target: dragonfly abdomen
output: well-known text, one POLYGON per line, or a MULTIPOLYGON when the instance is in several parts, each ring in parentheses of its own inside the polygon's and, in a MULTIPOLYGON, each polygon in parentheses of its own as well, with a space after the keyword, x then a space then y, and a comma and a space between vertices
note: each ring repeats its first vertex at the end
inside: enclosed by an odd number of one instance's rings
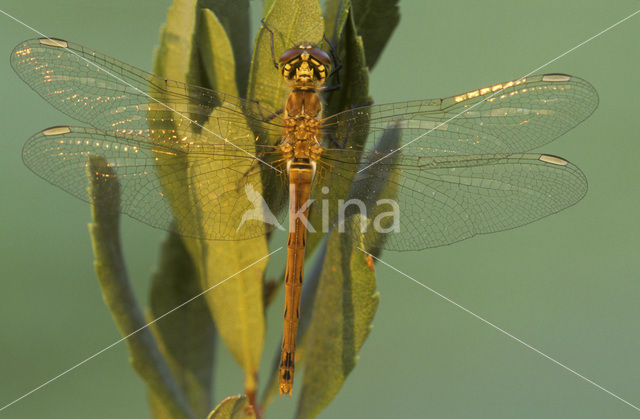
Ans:
POLYGON ((300 315, 300 303, 303 280, 304 263, 307 229, 306 223, 309 209, 309 200, 314 172, 313 163, 307 162, 294 162, 288 167, 289 181, 290 217, 287 247, 287 262, 285 272, 285 298, 283 338, 280 367, 280 378, 279 382, 281 394, 291 394, 295 364, 295 341, 300 315))

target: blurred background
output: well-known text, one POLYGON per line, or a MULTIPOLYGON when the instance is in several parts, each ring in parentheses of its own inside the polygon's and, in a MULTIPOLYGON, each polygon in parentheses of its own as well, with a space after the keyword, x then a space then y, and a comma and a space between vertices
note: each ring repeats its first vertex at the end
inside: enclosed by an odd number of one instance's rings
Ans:
MULTIPOLYGON (((589 193, 579 204, 559 214, 521 228, 417 253, 384 253, 382 259, 632 403, 640 404, 639 360, 640 346, 640 221, 638 217, 640 166, 640 103, 637 90, 640 85, 640 14, 539 71, 571 73, 592 82, 600 96, 600 106, 586 122, 542 150, 574 161, 589 178, 589 193)), ((324 418, 474 418, 568 418, 637 417, 638 412, 382 265, 376 265, 381 300, 372 331, 360 353, 359 362, 333 403, 320 415, 324 418)), ((9 66, 9 53, 18 42, 38 35, 0 14, 0 121, 2 128, 0 203, 0 407, 6 404, 120 338, 101 297, 95 276, 87 224, 90 220, 89 206, 53 187, 29 172, 21 161, 21 145, 35 132, 53 125, 77 123, 53 109, 18 79, 9 66)), ((524 75, 637 10, 638 1, 538 1, 432 2, 401 0, 401 21, 371 76, 371 93, 377 103, 447 96, 524 75)), ((72 40, 149 71, 169 0, 89 2, 78 0, 3 0, 1 8, 47 35, 72 40)), ((122 343, 0 413, 6 418, 149 418, 144 387, 129 365, 126 346, 122 343)), ((124 249, 131 279, 143 304, 164 233, 125 218, 123 222, 124 249)), ((214 401, 242 391, 242 373, 223 347, 218 351, 214 401)), ((282 295, 268 310, 268 335, 263 363, 268 371, 281 335, 282 295)), ((280 398, 269 408, 267 418, 292 417, 296 399, 280 398)), ((254 33, 259 23, 262 3, 252 2, 254 33)), ((271 263, 283 263, 283 254, 271 263)))

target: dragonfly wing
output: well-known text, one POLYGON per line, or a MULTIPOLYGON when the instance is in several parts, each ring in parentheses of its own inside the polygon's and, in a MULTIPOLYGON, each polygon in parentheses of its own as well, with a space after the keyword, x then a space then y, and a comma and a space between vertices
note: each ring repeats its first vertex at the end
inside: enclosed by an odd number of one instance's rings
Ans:
MULTIPOLYGON (((23 149, 23 161, 34 173, 80 199, 89 202, 88 179, 89 156, 103 156, 120 183, 121 212, 154 227, 174 231, 184 236, 218 240, 237 240, 260 236, 280 225, 283 219, 269 212, 262 197, 261 163, 237 148, 228 144, 207 144, 196 137, 193 141, 166 141, 160 144, 155 139, 90 128, 65 126, 51 128, 38 133, 28 140, 23 149)), ((104 173, 93 173, 98 178, 111 175, 104 173)))
POLYGON ((397 124, 402 131, 402 138, 399 144, 407 154, 434 156, 457 154, 484 154, 526 152, 550 142, 574 127, 589 116, 597 108, 598 96, 593 86, 578 77, 561 74, 542 74, 529 77, 520 81, 508 81, 447 98, 368 106, 356 108, 326 118, 323 122, 323 130, 326 136, 348 148, 350 138, 357 138, 363 133, 369 133, 369 146, 374 148, 390 124, 397 124))
MULTIPOLYGON (((397 152, 392 159, 384 159, 370 169, 358 174, 351 188, 351 197, 364 203, 370 223, 363 242, 369 249, 384 248, 392 250, 416 250, 450 244, 480 234, 490 233, 518 227, 555 213, 578 202, 586 194, 587 184, 585 176, 576 166, 561 158, 543 154, 511 154, 432 156, 404 156, 397 152)), ((356 153, 331 149, 322 155, 334 173, 333 180, 350 179, 359 160, 356 153)), ((338 197, 328 193, 323 197, 331 205, 339 205, 338 197)), ((375 159, 376 155, 364 155, 364 161, 375 159)))
POLYGON ((44 38, 27 40, 15 47, 11 55, 11 64, 16 73, 33 89, 53 106, 71 117, 97 128, 145 136, 152 136, 159 131, 169 135, 182 135, 185 131, 199 132, 206 121, 211 119, 212 110, 216 110, 215 120, 205 131, 209 135, 201 137, 203 141, 220 142, 226 138, 223 132, 217 131, 216 126, 225 127, 229 124, 248 124, 267 138, 260 138, 261 144, 275 144, 282 134, 282 120, 276 112, 257 103, 208 89, 159 77, 78 44, 66 41, 44 38))

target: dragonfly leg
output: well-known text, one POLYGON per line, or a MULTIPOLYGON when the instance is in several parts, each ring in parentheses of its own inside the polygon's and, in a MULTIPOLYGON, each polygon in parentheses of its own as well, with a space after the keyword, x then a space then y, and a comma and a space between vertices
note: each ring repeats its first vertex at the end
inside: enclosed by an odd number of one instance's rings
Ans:
POLYGON ((323 34, 324 41, 329 45, 329 53, 331 56, 331 61, 335 64, 331 70, 330 74, 328 75, 327 80, 332 79, 333 76, 335 76, 335 83, 320 90, 323 94, 325 93, 334 91, 340 89, 341 86, 339 76, 339 71, 342 67, 343 63, 339 56, 333 43, 323 34))
POLYGON ((337 85, 328 86, 322 89, 321 92, 322 93, 324 93, 334 91, 340 89, 341 85, 339 84, 335 84, 337 85))
POLYGON ((270 36, 270 42, 271 52, 273 63, 276 69, 280 69, 277 61, 275 57, 274 42, 274 31, 269 28, 264 20, 265 19, 261 19, 261 23, 265 30, 269 32, 270 36))
POLYGON ((280 108, 280 109, 270 115, 266 117, 263 116, 263 121, 268 122, 275 118, 275 117, 283 114, 284 110, 284 108, 280 108))
MULTIPOLYGON (((331 59, 335 64, 332 69, 328 77, 330 79, 334 74, 336 77, 337 85, 340 86, 339 75, 339 70, 343 67, 343 63, 340 57, 334 44, 323 34, 324 41, 325 40, 329 46, 329 54, 331 55, 331 59)), ((340 38, 339 42, 342 40, 340 38)))
POLYGON ((284 108, 280 108, 280 109, 274 112, 268 111, 269 114, 265 116, 265 112, 264 114, 263 109, 259 100, 254 100, 250 102, 255 105, 256 111, 259 115, 260 117, 260 121, 267 122, 271 121, 272 120, 278 116, 282 115, 284 111, 284 108))
POLYGON ((336 139, 334 135, 330 134, 329 133, 326 137, 329 141, 329 143, 337 148, 344 149, 344 144, 342 144, 336 139))

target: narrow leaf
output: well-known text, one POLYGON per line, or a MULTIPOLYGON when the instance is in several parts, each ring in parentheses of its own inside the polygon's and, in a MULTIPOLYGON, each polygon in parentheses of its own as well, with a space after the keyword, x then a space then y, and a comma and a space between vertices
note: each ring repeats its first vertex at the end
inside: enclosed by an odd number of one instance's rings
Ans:
POLYGON ((305 344, 305 365, 302 388, 297 411, 296 418, 313 418, 333 399, 340 389, 344 381, 355 365, 358 353, 371 328, 371 323, 378 305, 379 297, 376 291, 375 273, 365 254, 356 248, 362 244, 353 240, 360 225, 360 217, 356 216, 347 220, 347 232, 343 234, 334 229, 329 236, 326 255, 314 305, 312 318, 305 344))
POLYGON ((162 356, 151 332, 148 328, 131 288, 127 273, 120 243, 119 222, 120 201, 113 198, 119 196, 119 183, 115 173, 109 166, 105 159, 99 156, 91 156, 89 160, 88 173, 90 180, 90 192, 92 204, 93 224, 89 225, 95 258, 95 268, 104 299, 121 334, 128 337, 126 341, 131 357, 131 362, 138 375, 146 382, 152 400, 158 403, 152 410, 164 413, 161 417, 174 418, 194 418, 183 394, 174 380, 168 366, 162 356))
POLYGON ((170 79, 181 81, 188 80, 200 86, 203 79, 200 71, 200 67, 194 63, 197 53, 193 43, 193 39, 196 27, 197 9, 198 0, 174 0, 167 13, 167 20, 161 30, 160 43, 155 53, 154 62, 154 73, 170 79))
MULTIPOLYGON (((267 260, 243 272, 245 267, 268 253, 264 237, 242 241, 203 241, 191 239, 183 240, 197 267, 202 289, 216 288, 208 292, 205 297, 216 324, 217 330, 228 348, 245 371, 245 392, 255 392, 257 372, 264 338, 264 312, 262 302, 262 279, 267 260)), ((174 60, 156 61, 156 71, 163 75, 170 73, 174 79, 197 84, 204 84, 225 93, 238 95, 235 80, 235 66, 231 46, 222 25, 210 10, 189 16, 202 20, 187 23, 184 34, 178 35, 178 40, 186 39, 190 30, 195 30, 195 43, 185 49, 200 52, 196 54, 176 50, 171 38, 165 37, 156 57, 169 57, 167 51, 175 51, 175 61, 188 56, 191 64, 185 73, 179 74, 176 68, 170 67, 174 60), (195 75, 207 77, 203 83, 195 75), (204 51, 209 46, 214 51, 204 51)), ((184 206, 199 202, 198 213, 206 214, 211 211, 223 211, 233 206, 238 199, 244 199, 243 174, 226 163, 212 159, 208 164, 193 164, 185 156, 183 170, 189 172, 190 176, 209 174, 211 181, 189 188, 176 182, 170 172, 164 173, 164 182, 167 194, 174 207, 174 213, 189 214, 195 212, 184 210, 184 206), (238 184, 238 188, 229 191, 217 199, 211 199, 215 185, 222 180, 228 185, 238 184)), ((253 137, 250 130, 237 123, 225 133, 229 139, 253 137)), ((175 128, 187 137, 201 130, 193 125, 181 124, 175 128)), ((203 224, 203 220, 180 220, 176 222, 197 222, 203 229, 216 227, 203 224)), ((205 133, 216 128, 204 120, 205 133)), ((218 113, 215 109, 209 119, 215 123, 218 113)), ((171 170, 175 171, 177 158, 173 157, 171 170)), ((233 225, 240 225, 240 213, 238 218, 233 225)), ((168 18, 167 28, 171 27, 169 23, 173 20, 168 18)), ((160 163, 164 157, 158 156, 160 163)), ((255 155, 255 151, 246 150, 255 155)))
MULTIPOLYGON (((338 73, 339 79, 335 78, 330 81, 329 92, 326 96, 327 103, 324 112, 325 117, 342 111, 371 104, 369 93, 369 73, 365 57, 365 51, 362 39, 358 34, 353 17, 353 12, 349 9, 339 36, 340 42, 337 46, 337 50, 342 66, 338 73), (340 83, 335 85, 332 83, 340 83)), ((366 138, 351 139, 349 143, 363 144, 366 139, 366 138)), ((332 63, 335 67, 340 63, 332 63)), ((335 139, 339 141, 343 139, 335 139)))
MULTIPOLYGON (((162 352, 179 386, 187 398, 196 417, 203 417, 210 411, 212 392, 212 375, 215 344, 215 329, 206 303, 204 298, 196 298, 152 326, 162 352)), ((171 233, 163 244, 158 272, 153 276, 150 297, 149 320, 159 317, 193 298, 201 292, 199 279, 191 258, 179 236, 171 233)))
POLYGON ((325 20, 325 36, 329 38, 334 45, 338 45, 351 4, 351 0, 328 0, 325 5, 323 16, 325 20))
MULTIPOLYGON (((237 83, 237 88, 241 96, 245 97, 247 89, 251 55, 250 50, 249 38, 250 34, 249 9, 250 9, 249 0, 208 0, 203 4, 216 16, 224 30, 228 36, 233 49, 233 54, 235 62, 235 76, 237 83)), ((207 60, 203 60, 203 64, 206 69, 207 60)), ((206 50, 201 44, 201 51, 206 50)))
MULTIPOLYGON (((215 286, 230 276, 235 275, 232 279, 206 295, 207 301, 218 326, 219 332, 229 349, 246 373, 245 389, 247 393, 255 392, 257 384, 254 379, 258 369, 264 338, 264 318, 262 280, 267 261, 262 262, 243 272, 236 274, 254 261, 264 256, 268 251, 265 238, 260 237, 251 240, 235 241, 213 241, 200 243, 201 251, 205 254, 203 268, 204 289, 215 286)), ((200 50, 203 62, 209 76, 209 83, 215 89, 233 95, 238 95, 233 71, 235 67, 231 47, 223 27, 212 12, 204 9, 200 50)), ((214 210, 225 212, 224 206, 233 207, 239 199, 246 199, 243 187, 225 193, 224 202, 212 202, 204 197, 213 195, 204 186, 192 192, 199 202, 211 202, 211 209, 202 207, 201 211, 214 210)), ((218 173, 218 177, 231 185, 236 178, 238 185, 242 185, 243 173, 235 173, 233 168, 223 169, 228 163, 212 161, 205 169, 211 173, 218 173)), ((235 125, 225 132, 230 139, 248 137, 253 135, 247 126, 243 130, 235 125)), ((237 219, 231 224, 240 226, 242 214, 237 214, 237 219)), ((216 121, 218 111, 214 110, 211 116, 211 121, 216 121)), ((193 175, 197 175, 196 169, 192 169, 193 175)), ((248 151, 255 155, 255 151, 248 151)))
POLYGON ((201 9, 201 24, 199 30, 197 47, 200 53, 201 61, 207 77, 208 85, 215 89, 234 96, 238 96, 238 91, 236 85, 235 76, 232 70, 235 68, 231 46, 227 38, 225 30, 215 14, 211 10, 205 9, 201 9))
MULTIPOLYGON (((246 372, 245 392, 255 391, 256 385, 254 377, 257 372, 264 342, 264 315, 262 281, 267 264, 266 259, 248 269, 246 267, 269 253, 265 236, 248 240, 232 241, 203 241, 197 244, 202 257, 201 270, 202 289, 216 288, 204 294, 217 326, 218 332, 237 361, 246 372)), ((218 179, 223 179, 231 185, 238 184, 238 188, 228 190, 220 200, 205 199, 212 194, 206 184, 190 190, 194 200, 202 203, 202 211, 218 211, 231 214, 233 208, 239 200, 246 199, 241 172, 234 172, 233 168, 223 168, 227 163, 213 160, 209 164, 192 166, 189 170, 193 176, 199 176, 203 172, 220 174, 218 179)), ((247 127, 243 133, 235 126, 229 129, 230 138, 251 135, 247 127)), ((242 214, 235 214, 235 221, 230 215, 230 225, 240 225, 242 214)), ((212 121, 217 115, 217 111, 213 110, 212 121)), ((192 251, 197 251, 194 245, 192 251)))
POLYGON ((263 15, 266 15, 271 8, 275 0, 264 0, 262 1, 263 5, 263 15))
POLYGON ((224 399, 209 415, 207 419, 254 419, 256 416, 252 408, 249 404, 248 398, 245 396, 236 395, 238 396, 231 396, 224 399))
POLYGON ((373 68, 377 62, 382 52, 399 22, 400 18, 398 0, 352 0, 352 7, 356 26, 358 33, 362 36, 365 50, 366 62, 369 68, 373 68))

